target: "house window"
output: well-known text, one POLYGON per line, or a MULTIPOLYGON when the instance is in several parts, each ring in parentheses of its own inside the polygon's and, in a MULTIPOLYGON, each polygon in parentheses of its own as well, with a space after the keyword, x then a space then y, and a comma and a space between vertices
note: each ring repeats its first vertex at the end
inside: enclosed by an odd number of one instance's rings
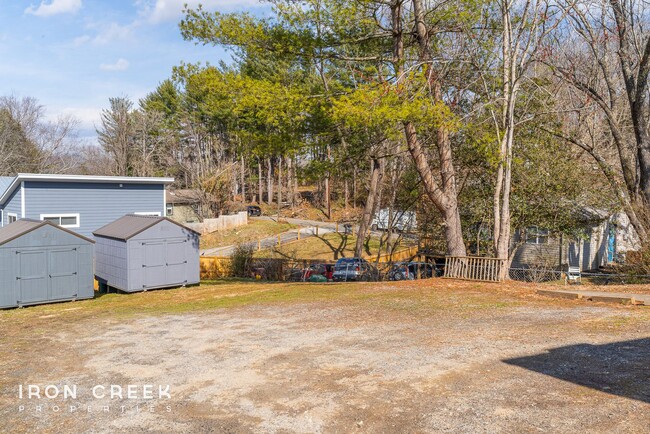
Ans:
POLYGON ((17 221, 17 214, 13 213, 8 213, 7 216, 7 220, 8 224, 13 223, 13 222, 17 221))
POLYGON ((166 215, 169 216, 173 216, 173 204, 167 204, 166 207, 166 215))
POLYGON ((40 214, 40 220, 48 221, 64 228, 80 228, 80 214, 40 214))
POLYGON ((543 229, 536 226, 526 228, 526 244, 548 244, 548 239, 549 232, 547 229, 543 229))

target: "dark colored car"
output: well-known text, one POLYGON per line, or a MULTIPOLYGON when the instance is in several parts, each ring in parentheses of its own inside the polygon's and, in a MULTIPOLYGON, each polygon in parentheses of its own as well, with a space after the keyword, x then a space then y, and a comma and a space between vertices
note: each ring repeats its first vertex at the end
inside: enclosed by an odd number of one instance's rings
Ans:
POLYGON ((260 216, 262 215, 261 208, 258 206, 251 205, 247 207, 247 210, 248 216, 260 216))
POLYGON ((388 274, 389 280, 410 280, 431 278, 437 275, 433 264, 424 262, 403 262, 395 264, 388 274))
POLYGON ((373 267, 363 258, 341 258, 336 263, 334 268, 333 279, 335 281, 358 281, 362 280, 366 281, 375 280, 375 275, 376 273, 373 267))

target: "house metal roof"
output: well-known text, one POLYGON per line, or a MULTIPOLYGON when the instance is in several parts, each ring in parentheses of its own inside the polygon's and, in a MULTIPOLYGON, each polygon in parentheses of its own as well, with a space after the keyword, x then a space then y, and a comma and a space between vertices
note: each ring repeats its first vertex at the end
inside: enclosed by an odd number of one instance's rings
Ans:
POLYGON ((60 182, 83 183, 114 183, 137 184, 170 184, 174 182, 174 178, 152 177, 133 177, 111 176, 64 175, 54 174, 42 174, 20 173, 15 177, 0 177, 0 204, 5 203, 8 198, 13 192, 24 181, 45 181, 60 182))
POLYGON ((166 203, 173 204, 194 204, 200 202, 201 194, 199 190, 193 189, 181 189, 177 190, 166 190, 166 203))
POLYGON ((199 233, 170 219, 165 217, 128 214, 104 226, 93 232, 93 235, 108 238, 125 241, 137 235, 162 221, 168 221, 183 228, 198 234, 199 233))
POLYGON ((42 221, 27 219, 22 219, 0 228, 0 246, 9 242, 45 225, 49 225, 89 242, 94 243, 95 241, 67 229, 54 224, 48 221, 42 221))

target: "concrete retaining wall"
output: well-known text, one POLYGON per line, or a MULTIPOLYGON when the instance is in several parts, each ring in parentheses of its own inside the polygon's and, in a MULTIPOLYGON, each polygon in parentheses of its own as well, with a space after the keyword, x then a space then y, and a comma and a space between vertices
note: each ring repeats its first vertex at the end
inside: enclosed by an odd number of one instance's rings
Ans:
POLYGON ((229 229, 245 225, 248 223, 248 216, 246 211, 231 215, 223 215, 217 218, 211 219, 206 219, 201 223, 185 223, 186 226, 202 234, 205 234, 217 231, 229 229))

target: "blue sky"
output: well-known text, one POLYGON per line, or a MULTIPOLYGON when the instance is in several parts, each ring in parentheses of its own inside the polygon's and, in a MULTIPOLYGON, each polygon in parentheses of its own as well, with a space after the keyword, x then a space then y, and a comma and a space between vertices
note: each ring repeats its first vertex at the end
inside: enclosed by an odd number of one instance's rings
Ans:
POLYGON ((95 133, 101 110, 108 107, 108 97, 129 96, 134 102, 156 88, 158 83, 170 76, 172 67, 182 62, 216 62, 231 58, 221 47, 199 46, 182 40, 177 24, 181 17, 184 2, 194 6, 201 2, 205 9, 226 12, 246 10, 261 11, 258 0, 4 0, 0 0, 0 95, 30 96, 36 98, 45 107, 48 118, 54 119, 61 115, 73 115, 80 120, 80 136, 92 143, 96 142, 95 133))

